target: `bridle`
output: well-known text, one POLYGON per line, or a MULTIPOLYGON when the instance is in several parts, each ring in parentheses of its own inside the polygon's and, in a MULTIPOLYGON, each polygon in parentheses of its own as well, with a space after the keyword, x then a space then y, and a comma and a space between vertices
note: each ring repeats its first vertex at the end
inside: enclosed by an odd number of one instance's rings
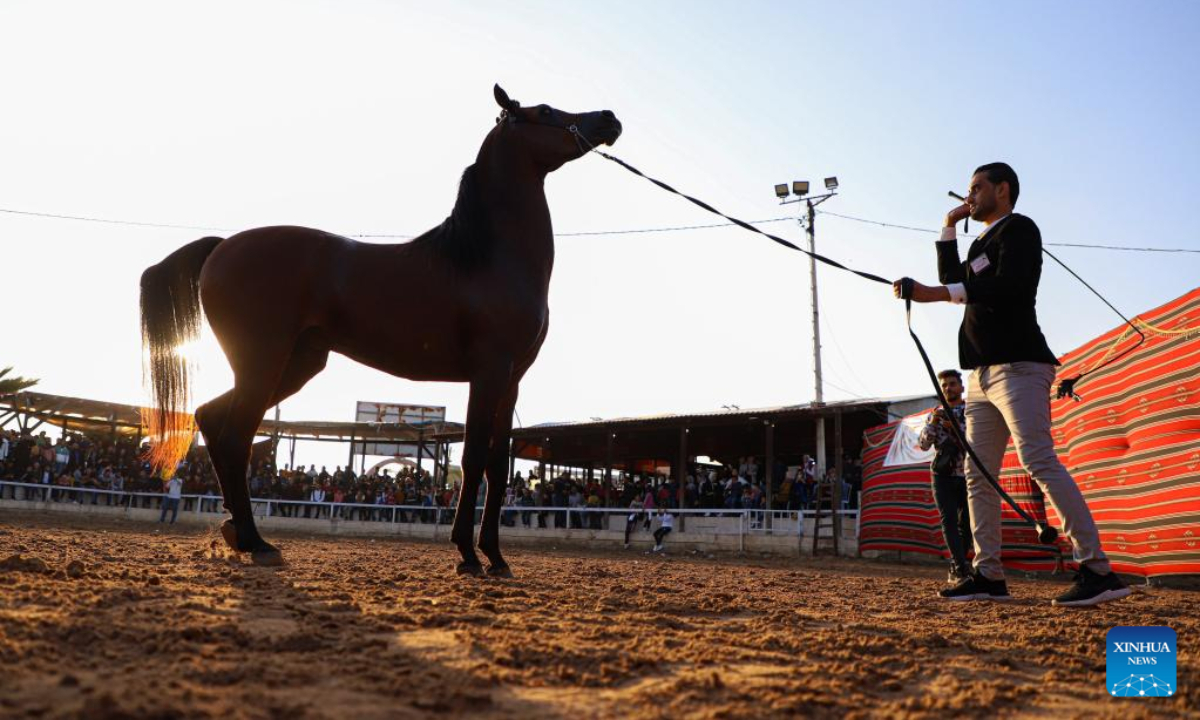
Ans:
POLYGON ((575 141, 581 157, 592 151, 599 152, 596 148, 583 134, 575 123, 568 123, 555 119, 543 120, 539 119, 533 120, 521 117, 515 114, 508 109, 502 109, 496 120, 497 124, 504 122, 512 124, 522 123, 532 125, 560 129, 570 133, 575 141))

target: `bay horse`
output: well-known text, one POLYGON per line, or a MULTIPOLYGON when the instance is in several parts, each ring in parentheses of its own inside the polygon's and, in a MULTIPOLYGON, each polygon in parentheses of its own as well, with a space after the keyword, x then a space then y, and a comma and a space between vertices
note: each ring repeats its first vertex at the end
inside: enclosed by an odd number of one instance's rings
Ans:
POLYGON ((470 382, 463 457, 463 477, 450 538, 462 555, 459 574, 484 575, 484 569, 472 546, 477 492, 485 471, 488 483, 477 546, 489 560, 488 576, 513 577, 500 551, 498 521, 506 487, 512 418, 521 380, 534 361, 549 329, 547 298, 554 260, 554 237, 543 183, 547 174, 584 155, 592 144, 613 144, 621 134, 621 123, 610 110, 571 114, 545 105, 523 107, 496 84, 493 96, 502 110, 471 165, 463 172, 454 209, 443 223, 405 244, 367 244, 311 228, 288 226, 255 228, 225 238, 207 237, 181 247, 141 276, 142 336, 153 403, 147 414, 155 467, 171 472, 187 451, 195 426, 203 433, 229 516, 220 529, 227 545, 262 565, 282 565, 282 552, 260 536, 252 515, 247 476, 252 441, 266 411, 295 393, 324 368, 331 350, 393 375, 418 381, 470 382), (176 348, 198 335, 202 309, 233 370, 234 388, 196 408, 194 419, 185 412, 190 398, 188 365, 176 348))

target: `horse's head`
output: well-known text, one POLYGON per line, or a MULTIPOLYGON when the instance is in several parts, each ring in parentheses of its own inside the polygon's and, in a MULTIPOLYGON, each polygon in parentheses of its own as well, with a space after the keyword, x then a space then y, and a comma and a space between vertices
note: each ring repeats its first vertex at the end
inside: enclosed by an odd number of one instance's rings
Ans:
POLYGON ((497 140, 520 150, 538 167, 546 172, 553 171, 565 163, 578 158, 597 145, 612 145, 621 134, 622 125, 613 112, 606 110, 578 113, 569 113, 543 104, 524 108, 497 84, 494 88, 494 96, 501 109, 493 135, 497 140))

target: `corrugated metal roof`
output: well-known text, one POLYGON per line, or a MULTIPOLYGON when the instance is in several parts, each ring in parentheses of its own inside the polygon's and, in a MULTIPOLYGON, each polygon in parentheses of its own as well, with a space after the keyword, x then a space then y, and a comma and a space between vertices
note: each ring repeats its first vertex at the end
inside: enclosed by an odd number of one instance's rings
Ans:
MULTIPOLYGON (((142 428, 140 406, 32 392, 22 392, 18 394, 0 397, 0 409, 26 412, 60 426, 65 421, 74 429, 93 428, 106 429, 114 426, 121 432, 132 435, 142 428)), ((419 439, 460 441, 466 426, 452 422, 436 422, 421 426, 393 423, 369 423, 326 421, 279 421, 264 419, 257 431, 257 435, 270 435, 278 432, 281 436, 302 439, 334 439, 348 441, 352 436, 356 441, 377 442, 415 442, 419 439)))
POLYGON ((705 412, 687 413, 667 413, 584 421, 574 421, 546 422, 517 429, 513 432, 569 428, 582 429, 591 426, 598 428, 615 425, 661 421, 687 421, 693 419, 729 418, 734 419, 743 417, 748 418, 761 415, 796 414, 816 413, 821 410, 867 408, 871 406, 887 405, 924 399, 930 395, 913 395, 884 398, 872 398, 827 402, 820 404, 815 403, 730 410, 724 409, 705 412))

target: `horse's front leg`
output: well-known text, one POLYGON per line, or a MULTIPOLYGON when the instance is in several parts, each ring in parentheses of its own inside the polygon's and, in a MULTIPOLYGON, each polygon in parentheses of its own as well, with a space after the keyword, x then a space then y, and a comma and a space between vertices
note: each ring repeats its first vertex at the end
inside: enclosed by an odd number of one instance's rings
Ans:
POLYGON ((483 567, 473 547, 474 516, 476 507, 476 498, 487 460, 489 447, 496 420, 496 410, 507 389, 511 365, 507 364, 500 366, 492 366, 471 379, 462 465, 463 478, 451 534, 451 541, 459 550, 464 560, 456 567, 459 574, 483 575, 483 567))
POLYGON ((501 554, 499 547, 499 518, 506 495, 510 457, 510 444, 513 415, 518 393, 518 383, 515 379, 497 408, 486 469, 487 477, 487 487, 483 517, 481 523, 478 546, 491 562, 487 574, 497 577, 513 577, 511 570, 501 554))

